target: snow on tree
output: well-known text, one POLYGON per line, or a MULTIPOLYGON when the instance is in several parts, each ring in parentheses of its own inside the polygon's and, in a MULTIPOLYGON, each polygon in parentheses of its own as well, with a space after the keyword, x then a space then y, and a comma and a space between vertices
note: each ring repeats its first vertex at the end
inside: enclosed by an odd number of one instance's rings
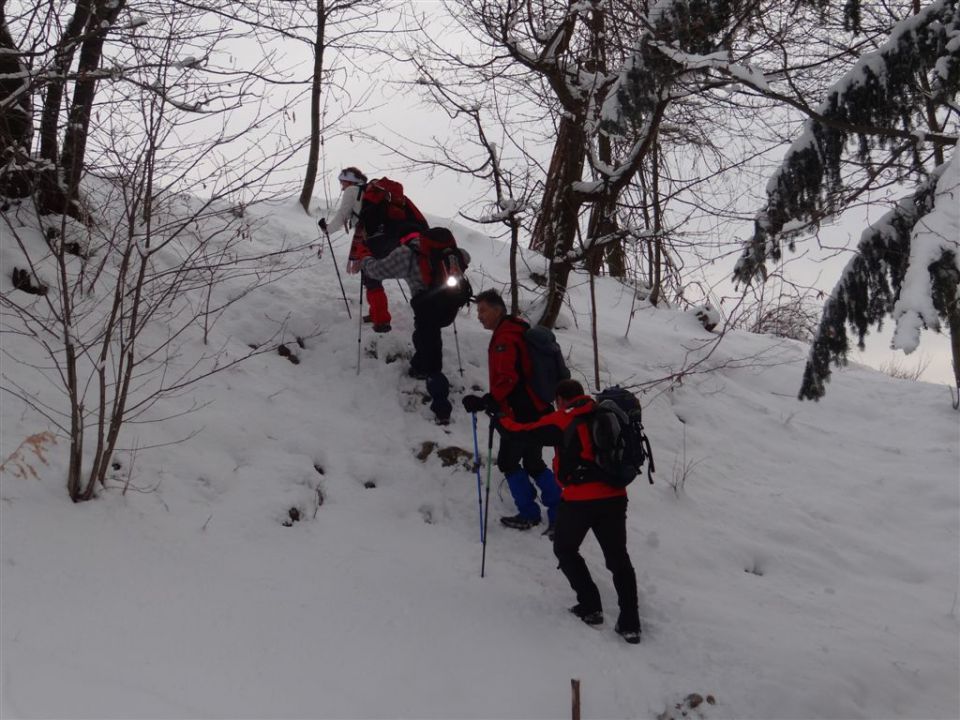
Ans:
MULTIPOLYGON (((931 263, 932 254, 925 251, 923 259, 917 254, 913 272, 909 272, 915 230, 926 226, 920 220, 934 214, 940 181, 946 186, 951 183, 943 178, 946 166, 941 166, 910 196, 901 200, 895 207, 863 232, 855 255, 847 265, 825 306, 804 373, 800 394, 801 399, 817 399, 825 395, 825 384, 831 373, 831 364, 844 365, 850 348, 846 328, 848 324, 855 330, 861 350, 870 325, 882 326, 883 321, 896 307, 903 322, 904 333, 918 312, 923 312, 919 320, 938 328, 937 317, 947 317, 949 305, 942 300, 950 296, 949 285, 953 284, 953 302, 956 303, 956 288, 960 272, 957 268, 957 235, 952 240, 953 250, 945 249, 951 242, 949 238, 941 238, 944 251, 931 263), (910 274, 911 282, 904 281, 910 274)), ((957 193, 955 177, 952 195, 957 193)), ((946 207, 941 207, 944 214, 950 213, 946 207)), ((929 248, 933 243, 920 243, 929 248)))
MULTIPOLYGON (((824 101, 812 112, 800 137, 790 147, 779 169, 767 185, 767 206, 756 216, 754 232, 734 270, 734 280, 746 283, 766 277, 765 260, 781 258, 781 241, 786 240, 792 251, 795 237, 813 230, 825 218, 843 211, 854 198, 892 173, 897 181, 918 183, 916 191, 861 236, 857 255, 848 265, 827 304, 804 375, 800 398, 817 399, 824 394, 831 363, 843 365, 849 348, 846 325, 856 330, 861 347, 869 325, 881 326, 884 318, 892 314, 902 322, 896 342, 906 350, 917 347, 909 327, 939 327, 936 318, 948 319, 952 333, 956 379, 960 386, 960 310, 957 306, 957 239, 933 231, 913 232, 922 218, 933 212, 940 178, 955 178, 955 172, 946 172, 945 152, 957 142, 958 109, 955 100, 960 83, 960 11, 957 0, 938 0, 895 25, 886 41, 875 51, 866 54, 829 90, 824 101), (916 298, 921 289, 928 294, 925 303, 916 298)), ((944 206, 956 194, 955 181, 946 181, 944 206)), ((935 230, 955 229, 956 223, 936 221, 935 230)))
MULTIPOLYGON (((914 225, 910 245, 909 262, 893 312, 896 325, 892 346, 909 353, 916 349, 919 343, 921 329, 927 327, 939 329, 941 318, 950 319, 946 308, 957 302, 956 287, 960 274, 960 154, 955 150, 951 161, 938 169, 933 208, 914 225)), ((960 337, 960 333, 954 333, 955 337, 960 337)))

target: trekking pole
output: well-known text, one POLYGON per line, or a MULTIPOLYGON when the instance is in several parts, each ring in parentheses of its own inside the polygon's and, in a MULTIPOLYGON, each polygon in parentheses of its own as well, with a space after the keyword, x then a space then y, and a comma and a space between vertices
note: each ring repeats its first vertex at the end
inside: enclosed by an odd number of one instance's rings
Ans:
POLYGON ((345 306, 348 313, 348 318, 352 318, 351 310, 350 310, 341 276, 338 266, 335 253, 333 249, 331 238, 327 229, 325 219, 321 218, 318 224, 326 237, 330 250, 331 258, 332 258, 345 306))
POLYGON ((476 412, 471 413, 472 419, 472 425, 475 454, 475 471, 477 480, 478 502, 478 516, 480 527, 480 534, 481 544, 484 540, 482 483, 480 469, 481 465, 479 451, 477 428, 477 417, 476 412))
POLYGON ((406 293, 399 279, 398 278, 397 282, 405 301, 409 303, 408 299, 407 298, 406 293))
POLYGON ((360 277, 359 312, 358 315, 358 340, 357 361, 356 372, 359 377, 360 372, 361 352, 362 347, 361 340, 363 317, 363 296, 364 292, 363 277, 361 272, 360 277))
POLYGON ((455 338, 455 343, 458 359, 458 367, 460 376, 463 377, 464 375, 464 370, 462 366, 462 361, 457 328, 456 321, 454 318, 453 325, 454 332, 455 338))
POLYGON ((492 451, 494 427, 493 417, 490 421, 489 431, 487 465, 484 515, 482 539, 483 548, 482 553, 481 578, 485 576, 485 562, 487 539, 487 532, 489 513, 490 483, 492 464, 492 451))

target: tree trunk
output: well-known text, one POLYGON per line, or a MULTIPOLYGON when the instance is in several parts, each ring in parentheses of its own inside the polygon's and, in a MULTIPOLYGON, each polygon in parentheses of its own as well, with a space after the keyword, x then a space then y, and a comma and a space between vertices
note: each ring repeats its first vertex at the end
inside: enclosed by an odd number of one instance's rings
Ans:
MULTIPOLYGON (((592 205, 587 228, 587 237, 591 247, 600 239, 608 237, 620 228, 616 218, 616 211, 617 201, 616 197, 605 197, 592 205)), ((606 244, 602 252, 591 252, 589 266, 590 273, 595 275, 601 273, 604 258, 606 258, 611 276, 624 277, 623 245, 622 241, 606 244), (616 265, 617 273, 613 272, 616 265)))
POLYGON ((541 252, 549 258, 553 257, 557 239, 557 218, 567 209, 565 203, 572 201, 570 185, 574 182, 581 180, 584 162, 584 144, 585 140, 581 121, 564 114, 561 118, 549 168, 547 174, 539 213, 531 235, 530 248, 541 252))
POLYGON ((317 27, 314 48, 314 62, 311 93, 310 141, 304 181, 299 200, 300 204, 308 214, 317 176, 319 160, 321 125, 321 101, 323 62, 325 42, 325 24, 326 20, 325 5, 325 0, 317 0, 317 27))
POLYGON ((952 363, 954 374, 954 393, 956 397, 954 404, 955 409, 960 407, 960 295, 954 271, 947 275, 953 282, 949 280, 945 283, 947 289, 944 293, 947 320, 950 333, 952 356, 952 363))
POLYGON ((39 126, 39 156, 47 161, 46 166, 41 170, 37 179, 38 190, 37 197, 39 211, 43 214, 63 214, 67 209, 66 194, 63 189, 59 163, 59 143, 58 136, 61 107, 65 93, 67 79, 81 35, 91 15, 93 4, 88 0, 84 2, 78 2, 73 16, 58 41, 53 75, 45 85, 45 93, 39 126))
MULTIPOLYGON (((592 205, 590 219, 588 223, 588 237, 593 238, 604 236, 614 232, 618 229, 616 213, 620 189, 612 192, 592 205)), ((604 75, 609 71, 607 55, 606 13, 598 7, 594 7, 590 15, 590 24, 592 36, 592 51, 593 57, 590 70, 604 75)), ((593 253, 595 260, 589 264, 592 275, 601 272, 603 258, 606 258, 610 276, 621 278, 625 276, 625 261, 623 241, 607 244, 603 253, 593 253)), ((599 160, 607 166, 612 166, 612 144, 608 135, 598 132, 596 143, 599 160)))
POLYGON ((650 269, 651 275, 651 290, 649 299, 650 305, 657 306, 662 292, 662 251, 663 247, 662 230, 662 211, 659 193, 659 146, 655 145, 652 149, 651 156, 651 202, 653 213, 653 252, 650 269))
POLYGON ((14 98, 11 103, 0 115, 0 195, 21 198, 30 195, 32 185, 29 170, 24 167, 29 159, 33 132, 32 104, 26 65, 21 60, 21 55, 9 32, 3 10, 4 4, 0 1, 0 104, 14 98), (7 170, 8 165, 14 169, 7 170))
MULTIPOLYGON (((590 299, 591 311, 591 334, 593 355, 594 373, 594 386, 596 391, 600 392, 599 357, 598 328, 597 319, 596 297, 595 288, 595 275, 591 272, 589 278, 590 299)), ((598 251, 592 251, 591 255, 599 256, 601 253, 598 251)))
POLYGON ((510 221, 511 241, 509 258, 510 284, 510 311, 511 315, 517 315, 519 312, 519 308, 517 268, 517 256, 519 244, 519 237, 520 223, 515 216, 511 216, 510 221))
POLYGON ((541 211, 533 232, 531 247, 541 247, 549 262, 546 305, 538 322, 548 327, 553 327, 561 309, 566 292, 567 280, 572 267, 568 254, 573 250, 579 223, 579 212, 582 201, 574 195, 572 185, 582 179, 586 140, 581 119, 563 115, 545 189, 541 211))
POLYGON ((74 86, 72 103, 68 118, 61 155, 61 165, 65 173, 62 189, 67 195, 67 211, 83 214, 79 205, 79 186, 84 166, 85 152, 93 104, 96 93, 97 79, 94 75, 100 66, 105 38, 125 5, 125 0, 106 0, 97 3, 87 25, 88 32, 81 45, 77 71, 78 79, 74 86))

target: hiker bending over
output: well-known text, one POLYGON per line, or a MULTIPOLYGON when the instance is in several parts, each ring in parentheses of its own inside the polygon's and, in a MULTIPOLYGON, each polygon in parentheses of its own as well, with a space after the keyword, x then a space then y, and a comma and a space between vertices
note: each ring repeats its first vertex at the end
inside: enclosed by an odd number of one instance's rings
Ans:
MULTIPOLYGON (((506 417, 522 422, 535 421, 554 408, 537 396, 531 385, 532 365, 524 334, 529 324, 508 314, 502 296, 492 288, 476 296, 478 318, 483 328, 493 331, 488 348, 489 394, 482 396, 464 396, 463 405, 468 413, 491 409, 506 417)), ((504 474, 518 512, 514 515, 499 518, 502 525, 513 529, 526 530, 541 523, 541 509, 537 502, 537 487, 540 492, 540 500, 546 508, 548 525, 543 534, 552 537, 560 491, 553 474, 542 459, 543 444, 529 438, 523 439, 501 433, 497 462, 498 469, 504 474)))
POLYGON ((469 300, 470 291, 465 279, 458 285, 448 284, 431 265, 431 248, 442 246, 449 252, 455 252, 460 268, 466 268, 470 255, 457 247, 449 230, 445 228, 431 228, 423 232, 412 233, 402 238, 399 245, 382 259, 377 259, 365 243, 358 244, 354 251, 364 276, 377 281, 394 278, 404 280, 409 287, 411 296, 410 303, 414 313, 414 328, 412 337, 414 352, 408 373, 412 377, 424 379, 431 399, 430 407, 438 424, 444 425, 449 423, 452 408, 449 399, 449 383, 442 370, 442 329, 452 323, 459 309, 469 300))
POLYGON ((554 470, 563 493, 557 512, 553 548, 561 569, 576 594, 577 602, 570 610, 585 623, 595 626, 603 622, 601 597, 579 549, 588 531, 592 531, 601 548, 607 568, 611 571, 619 605, 619 616, 614 630, 630 643, 639 643, 641 633, 635 572, 626 547, 626 513, 628 500, 626 489, 609 486, 593 461, 595 456, 587 420, 596 407, 594 400, 586 395, 580 382, 567 379, 557 385, 557 410, 531 423, 519 422, 509 417, 495 418, 501 433, 521 440, 554 445, 554 470))
MULTIPOLYGON (((402 185, 386 178, 381 178, 370 181, 362 171, 352 166, 344 169, 339 176, 342 193, 337 211, 325 224, 333 231, 354 231, 347 270, 352 274, 359 271, 359 263, 355 251, 357 245, 364 244, 376 259, 383 259, 398 246, 401 237, 413 231, 427 229, 427 223, 419 209, 404 195, 402 185)), ((362 320, 373 323, 374 332, 383 333, 391 331, 392 316, 389 311, 387 296, 381 281, 360 274, 370 311, 362 320)))

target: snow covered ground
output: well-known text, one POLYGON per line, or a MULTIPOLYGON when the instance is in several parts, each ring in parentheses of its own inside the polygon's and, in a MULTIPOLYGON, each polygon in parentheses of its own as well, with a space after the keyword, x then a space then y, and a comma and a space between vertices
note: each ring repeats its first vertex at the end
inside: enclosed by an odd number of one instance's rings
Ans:
MULTIPOLYGON (((659 385, 642 397, 658 470, 653 487, 642 479, 630 487, 629 546, 639 581, 643 641, 630 647, 614 634, 615 595, 593 538, 583 548, 605 601, 606 624, 590 629, 567 612, 574 599, 543 536, 502 529, 496 519, 513 508, 494 470, 485 576, 482 580, 477 480, 468 463, 446 466, 427 442, 474 451, 471 424, 457 402, 473 386, 485 388, 487 334, 468 313, 456 323, 464 374, 459 373, 453 332, 445 330, 445 364, 455 390, 454 423, 444 430, 432 424, 420 383, 404 376, 413 320, 396 284, 386 284, 395 320, 392 334, 376 337, 365 326, 357 376, 357 280, 345 277, 355 319, 348 321, 329 253, 319 260, 307 251, 300 270, 232 305, 213 330, 211 344, 237 356, 281 331, 298 364, 271 351, 202 381, 186 396, 157 404, 157 417, 211 400, 188 415, 126 428, 119 454, 109 487, 96 501, 73 505, 64 488, 67 440, 60 436, 42 460, 22 450, 39 477, 0 472, 1 715, 5 718, 562 718, 570 715, 570 679, 581 679, 583 718, 682 717, 725 718, 960 718, 960 531, 960 435, 947 390, 855 367, 836 373, 823 402, 796 401, 806 347, 791 341, 733 332, 672 391, 659 385), (692 692, 714 701, 688 709, 692 692)), ((628 334, 631 292, 611 279, 597 281, 602 382, 640 383, 659 378, 708 355, 711 337, 690 314, 639 305, 628 334)), ((587 284, 580 275, 557 334, 581 380, 593 378, 587 284)), ((316 227, 292 202, 252 208, 265 222, 249 241, 264 248, 314 238, 316 227)), ((471 275, 476 291, 507 279, 507 247, 458 227, 457 236, 474 257, 471 275)), ((43 418, 7 394, 2 408, 2 456, 7 459, 26 438, 51 429, 43 418)), ((4 334, 3 381, 26 382, 35 372, 18 363, 21 339, 4 334)), ((203 351, 198 330, 176 362, 188 364, 203 351)), ((52 384, 38 389, 45 402, 62 402, 52 384)), ((529 253, 528 267, 542 271, 542 260, 529 253)), ((487 423, 480 421, 480 447, 485 450, 487 423)), ((14 293, 4 266, 2 292, 14 293)), ((336 248, 343 267, 345 240, 336 248)))

